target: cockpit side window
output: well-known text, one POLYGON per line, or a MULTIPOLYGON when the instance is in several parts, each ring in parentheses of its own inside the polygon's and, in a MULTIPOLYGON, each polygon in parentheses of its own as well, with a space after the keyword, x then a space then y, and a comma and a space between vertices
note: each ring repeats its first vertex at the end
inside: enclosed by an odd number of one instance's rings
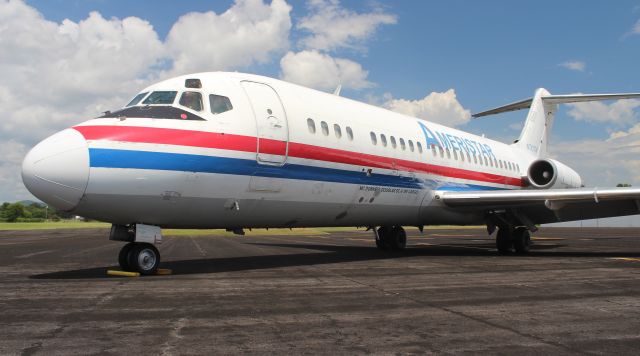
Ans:
POLYGON ((198 92, 190 91, 186 91, 182 93, 179 102, 179 104, 195 111, 202 111, 203 107, 202 99, 202 95, 198 92))
POLYGON ((149 93, 147 92, 142 92, 144 93, 140 93, 133 98, 125 107, 129 107, 137 104, 149 93))
POLYGON ((210 94, 209 97, 210 109, 213 114, 218 114, 234 109, 228 97, 212 94, 210 94))
POLYGON ((174 91, 153 91, 143 102, 143 104, 156 105, 172 105, 178 92, 174 91))

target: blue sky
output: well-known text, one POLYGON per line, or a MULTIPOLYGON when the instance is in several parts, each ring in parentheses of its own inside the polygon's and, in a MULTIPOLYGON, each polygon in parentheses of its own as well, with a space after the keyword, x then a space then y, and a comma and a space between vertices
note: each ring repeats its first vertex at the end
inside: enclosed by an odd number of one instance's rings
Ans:
MULTIPOLYGON (((378 7, 397 17, 397 24, 380 27, 366 43, 366 50, 342 49, 336 55, 356 60, 369 72, 369 80, 376 84, 373 89, 343 92, 350 97, 366 101, 366 95, 390 93, 399 98, 418 99, 430 92, 454 88, 461 103, 473 112, 531 96, 535 88, 544 87, 555 93, 594 92, 627 92, 640 91, 640 35, 630 35, 631 30, 640 17, 640 1, 591 2, 575 1, 540 1, 532 2, 492 1, 475 2, 463 1, 341 1, 342 6, 356 12, 366 12, 378 7), (584 71, 568 70, 559 64, 573 60, 587 63, 584 71)), ((59 22, 67 18, 77 22, 87 17, 89 12, 98 11, 106 18, 135 16, 149 21, 162 40, 179 17, 189 12, 225 12, 234 1, 149 1, 99 0, 93 1, 39 0, 26 2, 39 10, 47 19, 59 22)), ((557 139, 591 137, 605 139, 614 125, 590 123, 575 130, 576 122, 561 114, 556 122, 554 134, 557 139)), ((477 132, 493 132, 496 137, 505 138, 518 134, 508 126, 522 119, 525 112, 470 122, 464 128, 477 132)), ((242 69, 277 78, 279 71, 278 59, 274 58, 273 62, 242 69)), ((290 1, 294 21, 309 14, 306 1, 290 1)), ((294 41, 299 34, 294 25, 291 37, 294 41)))
MULTIPOLYGON (((19 180, 19 162, 31 145, 56 131, 121 104, 147 83, 187 70, 237 70, 282 78, 327 91, 338 82, 343 83, 343 95, 506 141, 516 139, 526 111, 469 121, 468 114, 531 96, 536 88, 544 87, 554 93, 640 92, 640 1, 547 1, 525 2, 501 1, 392 1, 278 0, 201 1, 47 0, 0 0, 0 45, 4 49, 0 63, 0 112, 8 118, 0 130, 4 152, 12 152, 0 167, 0 201, 28 197, 19 180), (3 103, 3 91, 31 95, 28 77, 19 74, 34 72, 47 82, 51 92, 33 117, 21 112, 13 100, 3 103), (255 31, 245 43, 225 44, 222 39, 236 34, 233 25, 225 20, 225 14, 236 16, 238 22, 263 21, 274 34, 270 37, 255 31), (332 64, 336 69, 324 78, 309 78, 312 73, 300 72, 301 64, 332 64), (119 50, 116 63, 105 61, 98 41, 119 50), (149 22, 149 27, 140 22, 127 35, 123 19, 130 17, 149 22), (221 46, 210 52, 196 48, 203 40, 221 46), (451 106, 435 108, 427 97, 432 94, 451 106), (136 46, 128 49, 123 38, 138 33, 136 46), (34 129, 27 132, 14 123, 32 122, 34 129), (188 53, 188 58, 179 64, 179 54, 188 53), (86 84, 100 82, 101 91, 86 84), (251 49, 251 36, 260 37, 251 49), (215 17, 201 15, 213 10, 215 17), (213 58, 228 51, 228 57, 213 58), (199 12, 201 17, 186 15, 199 12), (92 11, 100 14, 91 18, 92 11)), ((551 141, 551 153, 580 172, 591 185, 606 186, 622 181, 640 185, 640 162, 636 159, 640 142, 640 101, 625 104, 609 103, 599 106, 564 106, 558 114, 551 141), (602 148, 612 149, 606 157, 601 157, 602 148)))

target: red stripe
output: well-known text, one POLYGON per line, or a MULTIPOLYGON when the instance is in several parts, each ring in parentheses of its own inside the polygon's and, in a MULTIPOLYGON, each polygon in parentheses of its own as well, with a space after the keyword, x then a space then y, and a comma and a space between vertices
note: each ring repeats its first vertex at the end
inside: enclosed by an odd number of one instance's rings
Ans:
POLYGON ((158 128, 127 126, 77 126, 73 128, 78 131, 88 140, 102 140, 145 143, 165 144, 195 147, 223 149, 251 152, 256 152, 257 148, 257 141, 255 137, 234 135, 190 130, 182 130, 163 128, 158 128))
MULTIPOLYGON (((147 143, 163 144, 220 149, 248 152, 257 152, 257 137, 229 134, 177 129, 125 126, 77 126, 73 128, 78 131, 88 140, 102 140, 147 143)), ((418 162, 329 148, 298 143, 289 142, 289 156, 307 159, 385 169, 434 174, 440 176, 516 186, 522 186, 522 179, 493 174, 418 162)), ((283 154, 287 144, 282 141, 267 139, 260 139, 261 152, 269 154, 283 154)))

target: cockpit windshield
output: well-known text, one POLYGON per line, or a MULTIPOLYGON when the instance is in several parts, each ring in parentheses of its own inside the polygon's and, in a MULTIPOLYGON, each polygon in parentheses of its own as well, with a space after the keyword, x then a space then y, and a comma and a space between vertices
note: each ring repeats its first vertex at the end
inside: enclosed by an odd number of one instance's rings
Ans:
POLYGON ((143 104, 154 105, 171 105, 174 101, 178 91, 153 91, 143 102, 143 104))
POLYGON ((203 111, 209 109, 212 114, 217 115, 232 110, 233 106, 229 98, 225 96, 213 94, 204 94, 209 96, 209 101, 205 102, 206 99, 200 91, 191 90, 181 91, 159 90, 150 92, 146 91, 138 94, 122 109, 112 112, 107 112, 99 118, 118 118, 122 119, 133 118, 165 119, 206 121, 201 115, 209 115, 203 111), (180 99, 176 102, 177 96, 180 99), (208 109, 205 105, 208 104, 208 109))
POLYGON ((107 112, 99 118, 118 118, 122 119, 131 118, 171 119, 172 120, 187 120, 204 121, 205 119, 188 111, 176 107, 163 105, 155 106, 150 105, 142 106, 138 106, 136 105, 113 112, 107 112))
POLYGON ((182 93, 179 102, 179 104, 183 106, 191 109, 195 111, 203 111, 203 106, 202 95, 198 92, 190 91, 186 91, 182 93))
POLYGON ((234 109, 228 97, 212 94, 210 94, 209 97, 210 109, 213 114, 218 114, 234 109))
POLYGON ((140 93, 133 98, 125 107, 129 107, 137 104, 149 93, 147 92, 142 92, 144 93, 140 93))

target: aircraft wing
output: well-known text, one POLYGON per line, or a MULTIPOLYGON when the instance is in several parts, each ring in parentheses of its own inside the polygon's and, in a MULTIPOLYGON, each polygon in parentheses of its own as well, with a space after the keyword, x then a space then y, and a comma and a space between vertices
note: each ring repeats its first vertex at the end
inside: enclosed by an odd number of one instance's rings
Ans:
POLYGON ((581 188, 577 189, 523 190, 475 191, 466 192, 450 191, 438 191, 435 198, 442 201, 446 206, 462 210, 477 210, 482 209, 488 212, 504 210, 516 211, 520 215, 524 216, 534 224, 538 224, 629 215, 640 214, 640 188, 610 188, 606 189, 590 188, 581 188))

